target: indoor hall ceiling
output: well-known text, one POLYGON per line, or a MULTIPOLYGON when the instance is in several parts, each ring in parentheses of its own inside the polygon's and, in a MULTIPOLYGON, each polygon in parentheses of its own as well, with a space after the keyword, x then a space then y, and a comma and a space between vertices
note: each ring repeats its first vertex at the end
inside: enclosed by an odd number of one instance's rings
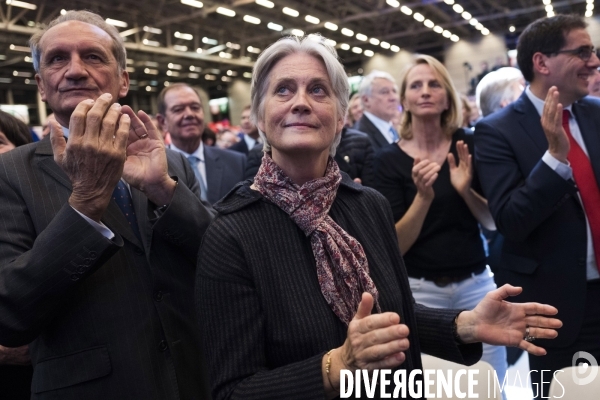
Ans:
POLYGON ((185 0, 156 0, 150 3, 134 0, 30 0, 25 3, 14 0, 0 0, 0 84, 33 85, 32 66, 26 52, 21 51, 31 33, 60 14, 61 10, 86 9, 112 19, 126 41, 129 62, 128 67, 135 89, 156 91, 166 82, 184 81, 205 86, 226 85, 235 77, 247 77, 259 52, 285 34, 310 34, 319 33, 334 42, 350 75, 375 53, 391 56, 400 49, 441 56, 444 48, 454 41, 480 38, 489 32, 504 35, 508 46, 513 45, 520 31, 533 20, 545 16, 550 5, 555 13, 573 12, 583 15, 593 0, 554 1, 550 0, 430 0, 399 2, 395 0, 224 0, 220 2, 185 0))

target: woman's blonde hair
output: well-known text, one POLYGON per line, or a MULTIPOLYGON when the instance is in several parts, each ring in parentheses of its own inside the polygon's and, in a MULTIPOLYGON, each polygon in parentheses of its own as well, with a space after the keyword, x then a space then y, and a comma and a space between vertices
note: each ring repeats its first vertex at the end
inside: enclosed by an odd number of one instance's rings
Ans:
MULTIPOLYGON (((441 62, 430 56, 426 55, 419 55, 405 73, 401 83, 400 94, 400 98, 401 104, 404 104, 405 96, 408 83, 407 79, 410 72, 416 66, 425 64, 429 66, 437 77, 446 91, 448 99, 448 107, 441 115, 441 126, 445 134, 449 137, 461 126, 462 120, 462 106, 458 96, 457 92, 448 72, 441 62)), ((413 135, 412 130, 412 116, 409 110, 404 109, 404 113, 400 131, 400 135, 402 139, 412 139, 413 135)))

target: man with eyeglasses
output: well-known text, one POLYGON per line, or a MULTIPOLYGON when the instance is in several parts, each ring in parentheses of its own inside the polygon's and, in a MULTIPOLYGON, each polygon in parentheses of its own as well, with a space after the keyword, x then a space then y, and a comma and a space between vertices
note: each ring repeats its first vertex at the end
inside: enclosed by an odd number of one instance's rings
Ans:
POLYGON ((564 325, 555 341, 535 340, 549 350, 545 357, 529 356, 534 396, 546 398, 553 372, 572 365, 575 352, 585 351, 600 359, 600 170, 600 100, 588 96, 588 79, 600 64, 582 18, 575 15, 558 15, 535 21, 527 27, 519 38, 517 60, 524 77, 531 84, 516 102, 482 120, 476 127, 476 163, 484 191, 497 226, 505 238, 497 280, 498 286, 508 281, 525 288, 517 301, 538 301, 556 306, 564 325))

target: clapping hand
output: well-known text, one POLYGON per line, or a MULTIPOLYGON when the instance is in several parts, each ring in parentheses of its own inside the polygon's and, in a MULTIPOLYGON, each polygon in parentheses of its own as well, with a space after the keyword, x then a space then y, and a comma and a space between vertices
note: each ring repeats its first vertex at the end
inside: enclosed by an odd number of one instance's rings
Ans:
POLYGON ((471 188, 471 184, 473 175, 472 157, 469 153, 468 145, 461 140, 456 142, 456 148, 460 164, 456 165, 455 156, 451 153, 447 154, 448 165, 449 163, 451 184, 463 198, 471 188))
POLYGON ((553 157, 566 164, 570 146, 569 139, 562 125, 563 113, 563 105, 559 101, 559 93, 556 87, 552 86, 548 91, 545 101, 541 119, 541 124, 548 141, 548 151, 553 157))
POLYGON ((431 162, 426 159, 421 161, 417 156, 414 161, 412 172, 412 178, 414 183, 417 188, 417 194, 430 201, 434 198, 435 194, 433 189, 433 185, 438 176, 438 172, 440 171, 440 165, 435 162, 431 162))

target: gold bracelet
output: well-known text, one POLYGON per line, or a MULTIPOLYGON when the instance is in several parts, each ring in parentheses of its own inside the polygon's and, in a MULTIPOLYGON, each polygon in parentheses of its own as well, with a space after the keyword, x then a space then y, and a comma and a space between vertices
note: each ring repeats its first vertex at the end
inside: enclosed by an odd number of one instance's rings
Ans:
POLYGON ((326 353, 327 357, 328 357, 326 361, 325 370, 328 376, 330 372, 331 360, 331 354, 334 349, 333 349, 326 353))

